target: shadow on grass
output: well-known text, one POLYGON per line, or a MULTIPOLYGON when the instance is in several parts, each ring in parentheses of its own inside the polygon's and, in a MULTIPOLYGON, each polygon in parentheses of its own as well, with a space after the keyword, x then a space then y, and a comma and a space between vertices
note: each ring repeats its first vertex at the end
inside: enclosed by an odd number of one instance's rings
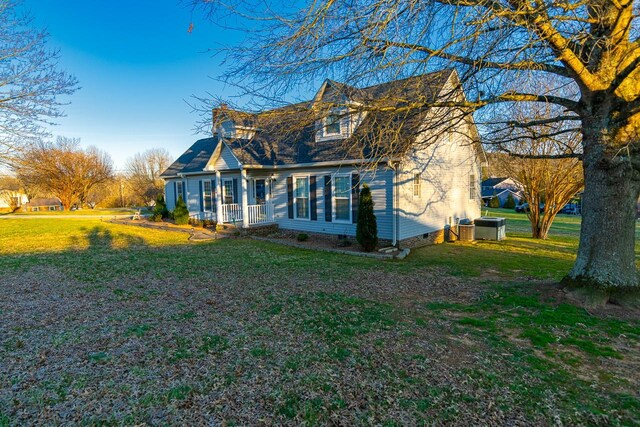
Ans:
MULTIPOLYGON (((103 226, 96 226, 88 230, 83 227, 80 231, 85 231, 86 238, 89 244, 89 248, 95 250, 114 249, 114 236, 112 231, 103 226)), ((121 241, 125 248, 135 246, 137 247, 142 246, 146 246, 146 242, 142 237, 121 233, 117 235, 118 240, 121 241)), ((118 244, 117 248, 122 248, 122 246, 118 244)))

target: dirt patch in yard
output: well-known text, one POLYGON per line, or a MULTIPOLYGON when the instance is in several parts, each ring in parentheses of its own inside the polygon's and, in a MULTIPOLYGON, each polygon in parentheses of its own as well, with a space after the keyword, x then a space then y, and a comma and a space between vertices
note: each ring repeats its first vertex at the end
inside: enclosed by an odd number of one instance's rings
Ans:
MULTIPOLYGON (((296 267, 301 255, 282 252, 247 254, 240 245, 223 247, 232 254, 222 262, 221 250, 212 245, 201 247, 212 255, 204 261, 193 261, 196 255, 167 257, 185 267, 171 272, 147 267, 128 276, 99 281, 71 276, 63 262, 54 267, 44 262, 24 271, 6 272, 0 279, 0 424, 117 424, 264 425, 287 424, 383 425, 449 424, 546 425, 552 422, 577 423, 637 422, 638 395, 629 394, 640 382, 628 369, 638 369, 639 351, 627 323, 611 323, 612 333, 604 335, 598 322, 584 326, 603 354, 611 346, 612 356, 594 356, 574 346, 577 362, 599 374, 578 380, 572 377, 571 364, 544 352, 562 352, 554 342, 538 348, 523 333, 523 316, 550 316, 563 297, 545 283, 539 300, 483 280, 448 276, 441 270, 400 273, 391 268, 377 268, 373 263, 349 269, 343 263, 319 268, 296 267), (250 262, 251 256, 269 258, 269 263, 250 262), (245 269, 232 261, 244 257, 245 269), (615 331, 627 331, 628 337, 615 336, 615 331)), ((568 338, 575 331, 563 327, 556 336, 568 338)), ((545 326, 539 334, 556 331, 545 326)), ((137 253, 143 266, 145 253, 137 253)))

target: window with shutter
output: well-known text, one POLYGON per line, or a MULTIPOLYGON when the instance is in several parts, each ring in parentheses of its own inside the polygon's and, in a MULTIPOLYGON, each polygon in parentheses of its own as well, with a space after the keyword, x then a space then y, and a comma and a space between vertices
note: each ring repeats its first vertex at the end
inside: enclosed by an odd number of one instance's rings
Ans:
POLYGON ((336 175, 333 180, 334 182, 334 190, 333 194, 334 202, 334 217, 335 221, 340 221, 351 222, 351 175, 336 175))
POLYGON ((295 218, 300 219, 309 219, 310 206, 309 189, 309 176, 303 177, 295 177, 294 182, 294 192, 295 218))

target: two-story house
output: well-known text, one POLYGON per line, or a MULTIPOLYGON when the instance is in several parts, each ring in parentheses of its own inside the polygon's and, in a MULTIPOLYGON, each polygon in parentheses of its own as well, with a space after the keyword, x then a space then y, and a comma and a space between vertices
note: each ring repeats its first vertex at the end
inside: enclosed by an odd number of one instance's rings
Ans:
POLYGON ((179 196, 185 200, 191 215, 246 227, 276 223, 280 228, 315 233, 355 236, 359 191, 364 182, 370 187, 374 201, 380 239, 396 244, 410 245, 441 240, 445 228, 464 218, 477 218, 480 214, 481 197, 480 192, 481 165, 485 159, 472 116, 467 114, 444 126, 448 114, 434 114, 433 100, 451 96, 464 97, 455 70, 437 72, 364 88, 357 88, 326 80, 312 100, 258 113, 243 112, 224 107, 213 109, 213 136, 198 140, 163 173, 167 206, 173 209, 179 196))

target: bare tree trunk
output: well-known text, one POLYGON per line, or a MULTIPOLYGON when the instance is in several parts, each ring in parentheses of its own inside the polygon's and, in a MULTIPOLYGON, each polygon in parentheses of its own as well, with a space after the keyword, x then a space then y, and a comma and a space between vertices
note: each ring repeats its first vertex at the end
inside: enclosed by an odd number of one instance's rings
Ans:
POLYGON ((606 147, 606 132, 595 132, 589 135, 587 130, 584 136, 584 160, 585 190, 583 196, 580 242, 576 261, 573 268, 564 281, 567 285, 599 292, 604 299, 615 302, 624 296, 640 290, 635 262, 635 232, 637 203, 640 192, 640 175, 631 164, 631 159, 623 153, 608 153, 606 147))

